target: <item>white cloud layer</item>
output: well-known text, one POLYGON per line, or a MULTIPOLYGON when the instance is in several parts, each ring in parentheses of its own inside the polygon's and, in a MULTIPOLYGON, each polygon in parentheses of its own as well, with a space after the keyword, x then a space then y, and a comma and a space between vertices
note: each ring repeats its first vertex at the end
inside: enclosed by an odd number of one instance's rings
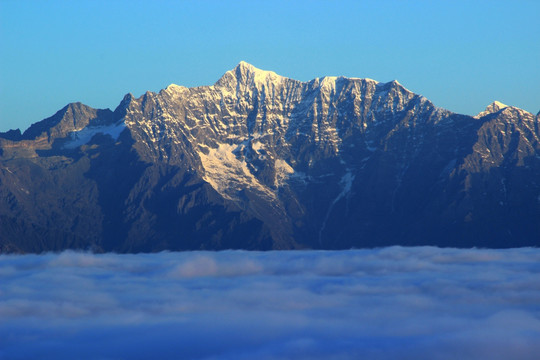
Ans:
POLYGON ((167 253, 128 255, 65 252, 60 254, 0 256, 0 359, 335 359, 540 359, 540 249, 474 250, 443 249, 432 247, 390 247, 375 250, 251 252, 240 251, 167 253))

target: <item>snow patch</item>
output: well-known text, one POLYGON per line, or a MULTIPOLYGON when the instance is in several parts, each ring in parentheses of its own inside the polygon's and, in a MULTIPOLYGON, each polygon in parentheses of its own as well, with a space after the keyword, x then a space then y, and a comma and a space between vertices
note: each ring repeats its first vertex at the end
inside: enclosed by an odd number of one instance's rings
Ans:
POLYGON ((340 200, 348 195, 351 191, 353 182, 355 178, 350 169, 347 169, 347 171, 342 177, 339 183, 342 187, 342 191, 338 195, 333 201, 330 206, 323 221, 322 225, 319 231, 319 244, 322 245, 322 234, 326 226, 327 221, 331 213, 333 208, 340 200))
POLYGON ((294 173, 290 174, 290 178, 297 180, 303 183, 307 183, 307 180, 311 180, 311 178, 304 173, 302 172, 295 171, 294 173))
POLYGON ((252 141, 251 144, 252 149, 257 152, 258 152, 263 148, 264 144, 258 141, 252 141))
POLYGON ((281 187, 289 177, 293 174, 294 174, 294 170, 286 161, 279 159, 275 161, 275 186, 277 187, 281 187))
POLYGON ((346 195, 351 191, 352 185, 355 177, 350 170, 342 177, 340 181, 340 185, 341 185, 343 189, 339 196, 334 200, 334 204, 336 202, 346 195))
POLYGON ((198 152, 204 171, 203 179, 207 182, 220 194, 224 197, 230 200, 235 200, 239 191, 246 188, 259 192, 272 199, 275 199, 275 194, 269 189, 259 182, 259 180, 251 173, 245 160, 240 160, 236 157, 235 152, 239 146, 228 144, 219 144, 217 148, 208 148, 208 155, 201 151, 198 152))
POLYGON ((120 122, 112 125, 104 126, 87 127, 77 131, 71 132, 69 135, 71 139, 66 142, 63 147, 67 149, 74 149, 89 142, 95 135, 100 134, 109 135, 116 141, 121 133, 125 128, 126 126, 124 122, 120 122))

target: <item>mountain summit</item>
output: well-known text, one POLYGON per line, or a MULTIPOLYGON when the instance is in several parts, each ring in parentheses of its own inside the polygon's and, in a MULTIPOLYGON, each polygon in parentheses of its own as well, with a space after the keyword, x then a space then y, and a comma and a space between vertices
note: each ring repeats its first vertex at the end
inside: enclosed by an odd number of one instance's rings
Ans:
POLYGON ((231 90, 248 91, 252 88, 260 90, 264 87, 268 87, 279 83, 285 80, 291 80, 276 74, 275 72, 262 70, 257 68, 252 65, 242 61, 232 70, 228 71, 216 82, 215 86, 227 88, 231 90))
POLYGON ((325 77, 302 82, 240 62, 234 69, 226 72, 214 85, 189 88, 172 84, 158 93, 148 92, 138 98, 128 93, 115 110, 96 110, 79 103, 70 105, 25 131, 0 134, 0 252, 36 252, 67 249, 126 252, 197 249, 334 249, 399 245, 431 245, 461 247, 511 247, 540 245, 540 174, 539 118, 523 110, 496 102, 474 118, 435 107, 427 98, 409 91, 396 81, 382 83, 369 79, 325 77))
POLYGON ((259 69, 252 65, 246 62, 242 61, 232 70, 226 73, 227 74, 231 73, 236 77, 238 81, 248 81, 252 80, 253 82, 264 83, 268 81, 275 81, 282 77, 271 71, 267 71, 259 69))

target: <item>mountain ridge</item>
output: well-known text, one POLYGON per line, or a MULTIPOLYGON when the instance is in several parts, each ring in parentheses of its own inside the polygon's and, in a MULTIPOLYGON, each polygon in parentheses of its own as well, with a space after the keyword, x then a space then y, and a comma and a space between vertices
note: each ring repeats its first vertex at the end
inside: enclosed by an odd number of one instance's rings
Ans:
POLYGON ((395 81, 380 83, 371 79, 324 77, 302 82, 241 62, 212 85, 189 88, 172 84, 158 92, 147 92, 137 98, 127 93, 114 111, 95 109, 79 103, 70 104, 51 117, 33 125, 23 133, 0 133, 0 194, 5 201, 0 204, 0 251, 34 252, 72 248, 89 248, 99 251, 137 252, 142 251, 241 248, 245 249, 338 248, 409 245, 508 247, 538 245, 540 231, 540 189, 533 179, 540 176, 538 116, 495 101, 476 117, 457 114, 439 107, 395 81))
MULTIPOLYGON (((148 91, 145 93, 150 93, 157 94, 162 91, 173 91, 170 89, 182 89, 186 90, 194 88, 203 88, 219 85, 224 77, 229 74, 231 75, 238 71, 243 72, 252 72, 251 78, 254 78, 254 74, 270 74, 275 77, 294 81, 301 83, 319 82, 325 78, 332 79, 345 79, 352 80, 371 81, 377 84, 385 85, 394 83, 402 87, 406 90, 412 93, 409 89, 405 88, 399 81, 395 79, 385 83, 369 78, 365 78, 338 76, 328 76, 318 77, 308 81, 302 81, 280 75, 272 71, 262 70, 247 62, 242 60, 232 69, 228 71, 212 85, 206 85, 196 86, 191 88, 172 83, 157 92, 148 91)), ((515 106, 503 104, 497 100, 495 100, 487 106, 485 110, 475 116, 479 116, 495 106, 500 106, 501 108, 509 107, 521 110, 528 113, 533 114, 521 108, 515 106)), ((90 108, 91 107, 80 102, 72 102, 74 103, 69 103, 63 108, 57 112, 54 116, 65 109, 71 106, 80 105, 90 108)), ((19 131, 23 133, 29 130, 29 128, 37 124, 36 122, 23 132, 19 129, 10 129, 4 132, 0 132, 0 137, 9 133, 19 131)), ((131 93, 129 93, 124 96, 123 102, 126 98, 137 98, 131 93)), ((98 109, 94 110, 112 110, 108 108, 98 109)), ((442 108, 440 109, 451 112, 452 111, 442 108)), ((539 111, 536 116, 540 116, 540 111, 539 111)))

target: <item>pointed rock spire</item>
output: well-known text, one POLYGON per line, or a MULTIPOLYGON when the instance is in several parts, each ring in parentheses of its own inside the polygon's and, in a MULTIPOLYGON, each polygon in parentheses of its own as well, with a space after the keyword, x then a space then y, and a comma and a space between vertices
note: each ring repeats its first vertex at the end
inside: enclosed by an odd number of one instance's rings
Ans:
POLYGON ((123 97, 123 98, 119 105, 118 105, 114 111, 115 117, 118 118, 125 116, 127 109, 132 101, 135 99, 132 93, 131 92, 127 94, 123 97))

